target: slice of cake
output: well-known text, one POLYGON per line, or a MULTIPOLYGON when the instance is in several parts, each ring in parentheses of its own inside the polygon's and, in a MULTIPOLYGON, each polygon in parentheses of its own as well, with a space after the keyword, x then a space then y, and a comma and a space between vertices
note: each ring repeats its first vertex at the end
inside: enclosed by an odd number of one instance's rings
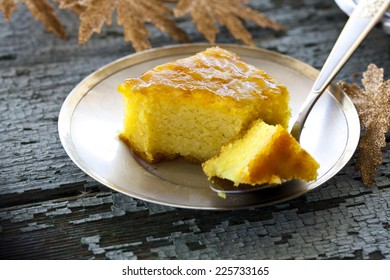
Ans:
POLYGON ((260 118, 271 124, 280 124, 286 128, 290 117, 289 96, 286 87, 261 70, 242 61, 233 53, 218 47, 213 47, 190 57, 182 59, 156 67, 137 78, 128 79, 117 88, 124 95, 125 107, 124 128, 120 136, 132 149, 139 156, 149 162, 155 162, 161 159, 172 159, 178 156, 182 156, 195 162, 203 162, 218 154, 222 146, 243 135, 253 121, 260 118))
POLYGON ((250 129, 247 132, 245 136, 221 148, 221 154, 205 162, 202 166, 205 173, 209 178, 213 177, 217 177, 233 181, 235 185, 242 184, 280 184, 283 180, 300 179, 307 181, 315 180, 317 177, 317 171, 319 165, 281 125, 269 125, 260 120, 254 122, 250 129))

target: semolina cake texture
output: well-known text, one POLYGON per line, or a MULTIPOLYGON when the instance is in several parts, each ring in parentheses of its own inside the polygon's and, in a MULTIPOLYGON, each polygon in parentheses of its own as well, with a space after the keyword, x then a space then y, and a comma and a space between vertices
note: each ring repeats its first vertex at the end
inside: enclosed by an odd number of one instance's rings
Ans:
POLYGON ((180 156, 195 162, 203 162, 219 154, 221 147, 244 135, 251 124, 257 119, 261 119, 270 124, 279 124, 286 129, 290 118, 289 95, 286 87, 263 71, 242 61, 238 56, 231 52, 218 47, 213 47, 195 55, 158 66, 138 77, 128 79, 117 88, 124 97, 125 106, 124 127, 119 137, 128 144, 136 155, 151 163, 164 159, 173 159, 180 156))
POLYGON ((317 170, 320 166, 311 155, 301 147, 294 137, 287 132, 281 125, 269 125, 260 120, 256 120, 244 136, 221 148, 221 153, 202 164, 203 170, 208 177, 217 177, 233 181, 235 185, 242 184, 256 185, 261 184, 278 184, 285 180, 298 179, 306 181, 311 181, 317 179, 317 170))

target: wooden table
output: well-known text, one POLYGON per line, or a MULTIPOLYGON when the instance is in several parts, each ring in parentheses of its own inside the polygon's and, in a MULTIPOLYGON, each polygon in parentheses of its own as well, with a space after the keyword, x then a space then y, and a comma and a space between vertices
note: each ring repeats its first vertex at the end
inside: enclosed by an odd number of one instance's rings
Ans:
MULTIPOLYGON (((114 24, 82 46, 77 43, 78 19, 66 12, 59 13, 69 36, 68 41, 62 41, 45 31, 42 25, 34 20, 23 5, 9 23, 0 18, 0 257, 4 259, 390 259, 390 146, 388 134, 383 164, 379 168, 373 188, 364 188, 359 173, 354 169, 356 154, 341 172, 319 188, 291 201, 267 207, 233 211, 207 211, 178 209, 141 201, 113 191, 84 174, 68 157, 61 145, 57 129, 58 115, 62 104, 69 92, 87 75, 109 62, 134 52, 131 46, 123 41, 122 28, 114 24)), ((322 65, 347 18, 332 1, 313 0, 309 1, 279 1, 251 1, 251 6, 287 26, 287 32, 280 34, 258 28, 250 23, 246 25, 253 35, 256 46, 289 55, 318 68, 322 65)), ((336 78, 360 84, 361 74, 370 62, 384 68, 386 79, 390 74, 390 37, 376 27, 336 78)), ((176 44, 169 37, 153 29, 150 39, 154 47, 176 44)), ((180 26, 188 30, 193 42, 205 42, 204 38, 197 32, 189 19, 180 20, 180 26)), ((219 43, 238 43, 223 28, 217 39, 219 43)))

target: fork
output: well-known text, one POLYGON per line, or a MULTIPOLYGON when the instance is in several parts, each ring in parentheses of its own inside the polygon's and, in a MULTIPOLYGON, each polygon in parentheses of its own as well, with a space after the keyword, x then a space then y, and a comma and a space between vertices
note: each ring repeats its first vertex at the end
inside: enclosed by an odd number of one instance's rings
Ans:
MULTIPOLYGON (((390 0, 360 0, 343 29, 322 68, 310 91, 299 110, 298 116, 294 123, 290 132, 293 137, 299 142, 306 120, 316 102, 343 66, 379 20, 390 6, 390 0)), ((219 178, 211 178, 210 183, 210 187, 214 192, 229 194, 235 194, 251 192, 266 188, 269 185, 265 184, 253 186, 242 184, 238 186, 234 186, 232 182, 228 180, 219 178)))

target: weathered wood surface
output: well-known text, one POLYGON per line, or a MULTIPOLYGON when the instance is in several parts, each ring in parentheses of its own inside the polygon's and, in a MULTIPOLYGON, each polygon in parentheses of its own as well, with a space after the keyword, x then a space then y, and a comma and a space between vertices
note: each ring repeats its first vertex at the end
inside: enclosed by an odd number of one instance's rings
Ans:
MULTIPOLYGON (((64 12, 59 12, 69 35, 68 41, 61 41, 47 31, 21 6, 8 24, 0 16, 0 259, 242 259, 390 259, 390 161, 389 136, 384 154, 384 163, 380 166, 374 185, 371 189, 364 188, 354 167, 356 155, 339 174, 321 187, 301 197, 285 203, 268 207, 245 210, 213 212, 177 209, 140 201, 115 192, 96 182, 76 167, 66 154, 60 143, 57 130, 57 120, 61 105, 69 92, 81 79, 106 63, 133 52, 131 46, 123 41, 121 28, 116 25, 105 28, 101 35, 95 36, 84 46, 77 45, 77 18, 64 12)), ((279 1, 252 1, 252 6, 289 27, 284 35, 260 29, 249 23, 247 25, 254 37, 257 46, 290 55, 318 68, 322 65, 347 17, 340 11, 333 1, 279 1)), ((377 28, 373 31, 336 78, 360 83, 360 76, 370 62, 384 68, 388 79, 390 74, 390 38, 377 28)), ((151 43, 155 47, 176 43, 168 37, 152 29, 151 43)), ((204 38, 197 33, 189 20, 183 20, 179 24, 189 31, 193 42, 203 42, 204 38)), ((235 42, 224 28, 218 37, 218 42, 235 42)))

